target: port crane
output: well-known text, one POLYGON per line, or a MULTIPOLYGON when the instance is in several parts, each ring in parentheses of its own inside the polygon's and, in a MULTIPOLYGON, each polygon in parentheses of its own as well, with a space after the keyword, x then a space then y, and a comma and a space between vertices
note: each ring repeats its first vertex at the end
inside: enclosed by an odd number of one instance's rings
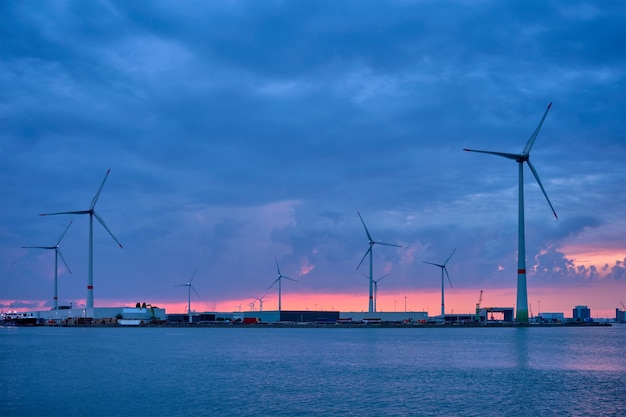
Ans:
POLYGON ((480 306, 483 299, 483 289, 482 291, 481 289, 480 294, 477 304, 476 302, 476 311, 475 320, 476 322, 480 322, 480 306))
POLYGON ((622 301, 620 301, 620 303, 622 307, 623 310, 621 311, 626 311, 626 307, 622 301))

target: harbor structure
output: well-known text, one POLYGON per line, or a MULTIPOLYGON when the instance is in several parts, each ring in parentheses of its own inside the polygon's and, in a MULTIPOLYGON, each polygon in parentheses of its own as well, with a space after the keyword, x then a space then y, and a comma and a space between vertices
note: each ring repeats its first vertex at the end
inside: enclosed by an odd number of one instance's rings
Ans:
POLYGON ((574 321, 587 321, 591 319, 591 310, 587 307, 589 306, 578 305, 580 306, 575 306, 573 309, 573 316, 572 316, 574 321))
POLYGON ((33 317, 37 318, 40 324, 55 325, 61 325, 71 323, 92 324, 96 323, 107 324, 115 324, 119 320, 136 320, 137 324, 153 322, 165 322, 167 318, 166 309, 147 305, 144 307, 101 307, 89 309, 87 308, 62 308, 51 310, 33 311, 31 313, 33 317))

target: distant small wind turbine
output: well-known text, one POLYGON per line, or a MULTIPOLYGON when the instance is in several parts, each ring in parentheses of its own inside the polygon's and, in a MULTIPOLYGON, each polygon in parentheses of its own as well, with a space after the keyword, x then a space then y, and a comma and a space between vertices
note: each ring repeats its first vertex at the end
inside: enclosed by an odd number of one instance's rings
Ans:
POLYGON ((59 245, 64 236, 73 222, 73 220, 71 220, 65 230, 59 238, 54 246, 24 246, 21 248, 35 248, 42 249, 55 250, 54 279, 54 295, 53 300, 54 306, 54 310, 58 310, 58 258, 60 257, 67 269, 71 275, 71 271, 64 258, 60 250, 59 245))
POLYGON ((106 225, 104 221, 95 210, 95 206, 99 197, 106 180, 110 172, 109 168, 104 178, 100 187, 94 197, 92 201, 89 209, 85 210, 61 212, 39 214, 42 216, 68 214, 89 214, 89 243, 88 266, 88 283, 87 288, 86 309, 92 309, 94 305, 93 296, 93 217, 95 216, 104 228, 121 248, 123 248, 122 244, 117 239, 112 233, 106 225))
POLYGON ((282 296, 281 291, 281 283, 283 278, 293 281, 298 282, 298 281, 294 279, 287 276, 282 275, 276 258, 275 259, 278 277, 268 288, 268 290, 272 288, 273 285, 277 282, 278 282, 278 308, 279 314, 282 310, 281 299, 282 296))
POLYGON ((196 273, 195 269, 190 280, 185 284, 175 285, 176 287, 187 286, 188 288, 188 315, 190 324, 192 322, 192 318, 190 304, 190 295, 192 288, 198 297, 200 296, 199 294, 193 286, 192 283, 196 273))
POLYGON ((363 257, 359 263, 356 269, 358 270, 364 260, 369 253, 369 278, 370 282, 369 289, 369 308, 368 312, 372 313, 376 310, 374 309, 373 292, 374 283, 373 278, 373 246, 376 244, 397 247, 402 247, 399 245, 392 244, 379 241, 374 241, 369 232, 362 217, 359 212, 357 212, 366 232, 367 237, 369 246, 363 257))
POLYGON ((543 123, 552 104, 550 102, 539 124, 527 142, 525 147, 521 154, 508 153, 468 149, 464 148, 465 151, 482 153, 495 155, 514 160, 518 163, 518 271, 516 309, 516 321, 526 323, 529 321, 528 300, 527 293, 526 270, 525 238, 524 215, 524 192, 523 169, 524 162, 527 163, 549 205, 557 221, 558 217, 549 199, 536 170, 529 160, 530 152, 538 135, 543 123))
POLYGON ((452 287, 451 281, 446 267, 446 266, 451 257, 455 253, 456 249, 455 248, 443 264, 440 264, 424 261, 424 263, 430 264, 441 268, 441 283, 442 287, 441 292, 441 317, 443 318, 445 317, 444 296, 444 290, 445 286, 444 279, 444 272, 448 279, 451 289, 452 287))
POLYGON ((263 310, 263 299, 268 295, 266 294, 261 297, 251 297, 254 299, 259 301, 259 311, 262 312, 263 310))
MULTIPOLYGON (((374 312, 377 312, 377 286, 380 281, 389 275, 389 273, 385 275, 384 275, 376 280, 372 280, 374 284, 374 312)), ((366 279, 369 279, 368 275, 362 274, 366 279)))

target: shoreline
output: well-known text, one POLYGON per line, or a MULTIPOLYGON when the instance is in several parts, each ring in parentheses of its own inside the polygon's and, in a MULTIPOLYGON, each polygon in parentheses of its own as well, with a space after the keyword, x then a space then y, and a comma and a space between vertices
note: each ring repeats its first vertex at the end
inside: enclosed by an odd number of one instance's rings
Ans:
POLYGON ((491 323, 397 323, 390 322, 376 323, 336 323, 294 322, 263 322, 251 324, 237 323, 214 323, 210 322, 200 323, 158 323, 142 322, 132 325, 124 325, 116 323, 103 323, 54 323, 19 325, 14 324, 8 325, 0 325, 0 327, 29 327, 110 328, 250 328, 294 328, 359 329, 392 328, 412 328, 416 329, 427 328, 453 329, 458 328, 501 328, 576 327, 609 327, 620 323, 602 322, 575 322, 553 323, 521 323, 513 322, 491 323))

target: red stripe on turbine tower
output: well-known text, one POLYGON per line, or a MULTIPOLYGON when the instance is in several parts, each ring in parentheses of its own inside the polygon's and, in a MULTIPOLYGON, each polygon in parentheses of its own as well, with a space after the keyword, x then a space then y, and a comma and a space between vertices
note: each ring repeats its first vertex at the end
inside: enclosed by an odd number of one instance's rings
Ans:
POLYGON ((518 269, 518 274, 526 274, 526 270, 524 269, 518 269))

